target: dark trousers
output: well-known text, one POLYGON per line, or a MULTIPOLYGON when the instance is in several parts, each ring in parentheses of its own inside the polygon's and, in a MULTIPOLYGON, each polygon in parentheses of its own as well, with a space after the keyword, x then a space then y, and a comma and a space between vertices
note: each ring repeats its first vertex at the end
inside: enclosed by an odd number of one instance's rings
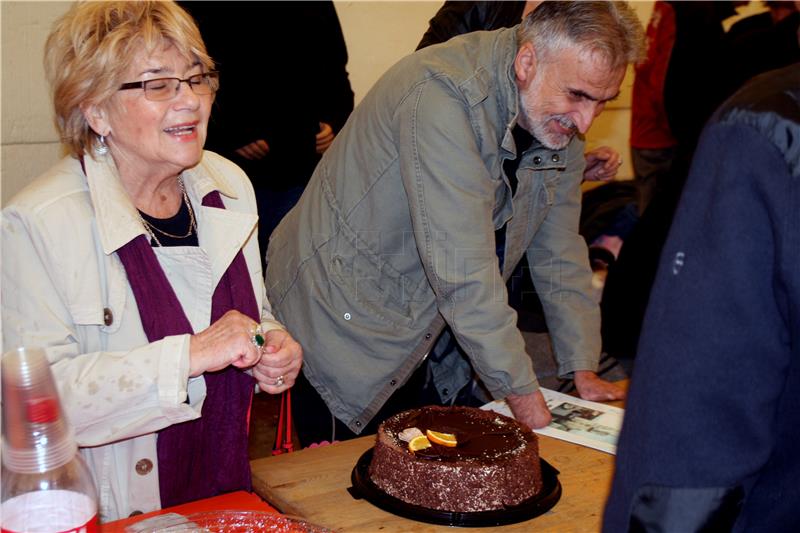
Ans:
POLYGON ((406 384, 395 391, 376 415, 359 434, 354 433, 342 422, 333 415, 319 394, 301 372, 291 391, 293 420, 301 446, 306 447, 313 443, 318 443, 322 441, 347 440, 361 436, 376 433, 379 424, 391 416, 405 410, 440 403, 439 397, 428 377, 427 359, 412 375, 406 384))
POLYGON ((258 237, 262 266, 265 272, 265 256, 270 235, 282 219, 298 201, 304 190, 305 184, 285 189, 272 189, 256 186, 255 191, 259 219, 258 228, 258 237))
POLYGON ((639 199, 638 203, 639 215, 642 215, 656 194, 665 187, 665 180, 669 179, 677 153, 675 146, 658 149, 645 149, 631 148, 632 161, 636 182, 639 187, 639 199))

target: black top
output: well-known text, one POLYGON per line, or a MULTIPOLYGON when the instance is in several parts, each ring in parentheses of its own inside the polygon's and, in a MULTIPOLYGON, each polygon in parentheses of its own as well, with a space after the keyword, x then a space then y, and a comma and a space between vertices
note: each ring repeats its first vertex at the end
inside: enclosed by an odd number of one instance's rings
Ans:
MULTIPOLYGON (((503 168, 505 173, 508 178, 512 193, 512 197, 515 195, 518 184, 518 179, 516 175, 522 156, 532 145, 534 141, 534 137, 520 126, 516 124, 512 131, 512 133, 516 146, 517 154, 514 159, 508 159, 503 162, 503 168)), ((495 231, 496 252, 500 260, 499 265, 501 273, 502 272, 504 261, 505 235, 507 225, 504 225, 495 231)))
POLYGON ((157 229, 152 231, 158 241, 157 242, 151 238, 151 246, 156 247, 160 245, 165 247, 170 246, 198 246, 197 231, 192 231, 186 238, 174 238, 157 231, 159 230, 174 235, 184 235, 188 232, 191 220, 186 202, 181 202, 181 206, 178 212, 172 217, 164 219, 152 217, 141 211, 139 213, 142 219, 157 229))
POLYGON ((512 159, 508 159, 503 162, 503 168, 509 180, 512 191, 512 197, 516 192, 518 181, 516 175, 522 155, 531 147, 534 141, 534 137, 526 130, 517 124, 512 130, 512 135, 514 139, 517 152, 516 158, 512 159))

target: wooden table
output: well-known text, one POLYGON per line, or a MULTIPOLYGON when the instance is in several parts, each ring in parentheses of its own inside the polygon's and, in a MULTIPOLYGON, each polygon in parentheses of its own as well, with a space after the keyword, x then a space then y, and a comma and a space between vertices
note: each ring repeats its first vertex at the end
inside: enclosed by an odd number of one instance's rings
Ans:
MULTIPOLYGON (((402 518, 381 510, 365 500, 356 500, 346 491, 351 485, 351 472, 362 453, 373 446, 375 437, 371 435, 340 443, 251 461, 254 491, 282 512, 304 518, 312 523, 342 532, 444 532, 462 528, 431 525, 402 518)), ((610 486, 614 460, 612 455, 547 437, 540 436, 540 455, 560 472, 559 477, 563 492, 560 500, 552 510, 532 520, 496 528, 505 532, 599 532, 603 508, 610 486)))

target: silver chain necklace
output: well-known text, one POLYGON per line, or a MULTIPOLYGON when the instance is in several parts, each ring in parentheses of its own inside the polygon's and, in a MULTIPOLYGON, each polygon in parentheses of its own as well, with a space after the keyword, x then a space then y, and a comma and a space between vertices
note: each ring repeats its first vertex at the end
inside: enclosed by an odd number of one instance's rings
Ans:
POLYGON ((154 232, 157 232, 165 236, 175 239, 185 239, 192 235, 196 230, 196 221, 192 207, 187 195, 182 177, 179 177, 178 179, 183 201, 187 207, 189 213, 190 219, 189 227, 185 235, 175 235, 160 229, 149 222, 142 217, 138 209, 137 213, 144 227, 158 247, 162 247, 162 245, 154 232))

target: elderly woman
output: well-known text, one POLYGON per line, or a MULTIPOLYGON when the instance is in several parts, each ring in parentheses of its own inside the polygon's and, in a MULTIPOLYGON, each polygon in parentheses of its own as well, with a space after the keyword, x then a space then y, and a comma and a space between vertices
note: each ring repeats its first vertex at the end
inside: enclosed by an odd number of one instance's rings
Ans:
POLYGON ((4 350, 22 344, 46 347, 64 407, 97 485, 103 521, 251 486, 247 447, 248 414, 256 384, 267 393, 281 393, 293 384, 302 360, 300 345, 273 319, 263 285, 256 234, 256 204, 249 180, 236 165, 203 149, 210 110, 219 82, 193 19, 172 2, 127 2, 77 3, 55 26, 46 44, 46 69, 52 88, 58 128, 70 154, 9 202, 2 216, 2 317, 4 350))

